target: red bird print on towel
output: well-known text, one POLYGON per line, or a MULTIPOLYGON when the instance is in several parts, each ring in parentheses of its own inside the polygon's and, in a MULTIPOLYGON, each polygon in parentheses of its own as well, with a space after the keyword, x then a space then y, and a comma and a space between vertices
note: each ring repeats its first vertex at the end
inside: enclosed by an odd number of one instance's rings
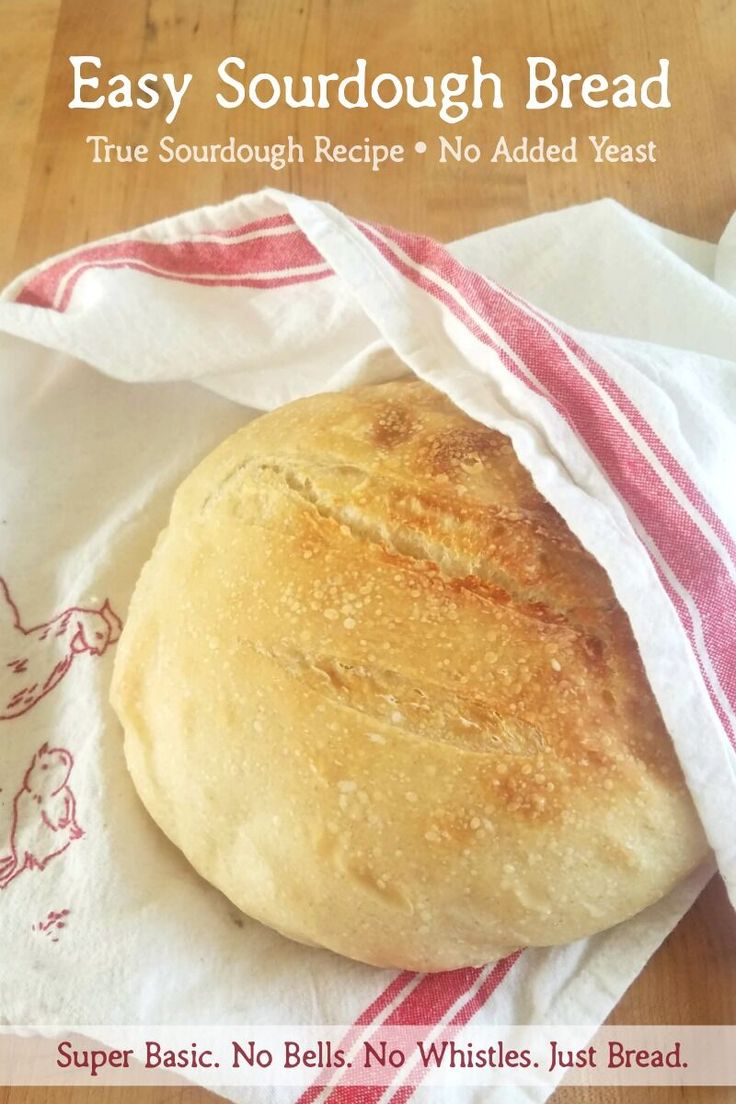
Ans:
POLYGON ((0 890, 5 889, 11 881, 25 870, 43 870, 51 859, 65 851, 73 841, 85 835, 76 820, 75 797, 68 784, 74 761, 70 751, 59 747, 49 748, 45 742, 33 757, 24 777, 22 786, 14 798, 8 851, 0 856, 0 890))
POLYGON ((77 656, 85 652, 93 656, 99 656, 120 637, 121 622, 106 600, 99 609, 71 607, 50 621, 31 628, 23 628, 19 613, 4 580, 0 576, 0 720, 7 720, 24 714, 61 681, 77 656))

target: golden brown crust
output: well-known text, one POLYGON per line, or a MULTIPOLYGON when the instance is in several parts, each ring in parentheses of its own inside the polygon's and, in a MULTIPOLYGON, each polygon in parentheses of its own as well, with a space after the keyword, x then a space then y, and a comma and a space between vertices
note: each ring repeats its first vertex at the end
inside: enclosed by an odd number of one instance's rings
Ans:
POLYGON ((435 969, 478 963, 523 943, 547 944, 573 939, 621 920, 660 896, 701 857, 706 847, 628 625, 604 573, 536 490, 505 437, 470 420, 439 393, 421 383, 402 382, 305 399, 259 419, 226 441, 193 472, 177 493, 170 522, 139 582, 117 657, 113 699, 126 731, 126 754, 135 783, 153 816, 198 869, 246 911, 290 935, 380 965, 435 969))

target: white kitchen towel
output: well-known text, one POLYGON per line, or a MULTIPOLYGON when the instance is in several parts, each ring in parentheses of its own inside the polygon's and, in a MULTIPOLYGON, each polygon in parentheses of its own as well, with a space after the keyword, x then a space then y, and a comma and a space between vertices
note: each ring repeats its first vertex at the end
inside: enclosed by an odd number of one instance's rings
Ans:
MULTIPOLYGON (((736 795, 736 541, 736 298, 735 227, 718 248, 660 230, 608 201, 528 220, 443 247, 427 239, 350 220, 329 206, 271 190, 176 217, 58 257, 15 280, 0 299, 0 939, 0 1011, 5 1023, 335 1023, 450 1024, 567 1023, 597 1027, 695 897, 709 874, 705 866, 657 905, 611 931, 564 948, 524 951, 486 968, 425 977, 380 971, 294 944, 249 920, 198 878, 145 815, 125 772, 119 728, 106 700, 114 649, 133 584, 165 519, 174 487, 204 453, 254 414, 307 393, 394 376, 393 347, 408 368, 444 391, 472 416, 508 434, 538 487, 607 570, 632 623, 647 671, 732 898, 736 901, 736 846, 731 824, 736 795)), ((433 1095, 406 1066, 379 1089, 350 1089, 334 1079, 304 1091, 301 1104, 375 1104, 433 1095)), ((445 1089, 442 1100, 540 1102, 547 1089, 445 1089)), ((294 1090, 275 1089, 259 1099, 293 1102, 294 1090)))

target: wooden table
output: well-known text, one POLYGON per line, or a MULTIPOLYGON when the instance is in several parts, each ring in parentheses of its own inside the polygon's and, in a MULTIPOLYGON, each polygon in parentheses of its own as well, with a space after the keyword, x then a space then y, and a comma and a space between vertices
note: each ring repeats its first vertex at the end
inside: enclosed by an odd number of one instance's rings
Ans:
MULTIPOLYGON (((1 142, 4 179, 0 202, 2 280, 56 251, 206 202, 211 203, 267 184, 328 199, 350 213, 424 232, 446 240, 535 213, 607 195, 674 229, 715 240, 736 205, 736 128, 732 124, 735 93, 736 5, 733 0, 554 0, 500 1, 449 0, 332 0, 107 0, 0 0, 1 142), (166 130, 162 110, 70 111, 71 54, 99 54, 107 77, 117 72, 192 71, 196 78, 172 130, 179 142, 221 142, 230 135, 252 144, 278 141, 290 133, 305 144, 318 132, 346 142, 370 136, 374 141, 433 144, 440 133, 487 145, 503 133, 516 145, 524 133, 563 143, 572 135, 609 134, 616 143, 656 142, 657 164, 594 164, 587 157, 574 164, 437 165, 430 155, 375 173, 363 165, 293 165, 278 173, 264 165, 92 164, 86 134, 106 134, 117 143, 148 143, 153 149, 166 130), (502 112, 475 112, 457 128, 441 122, 434 111, 368 109, 360 113, 242 109, 228 112, 214 102, 217 63, 231 53, 247 57, 254 70, 282 73, 348 71, 357 56, 366 57, 374 71, 437 73, 466 68, 474 51, 503 76, 506 106, 502 112), (527 55, 550 55, 563 71, 652 74, 660 57, 671 59, 671 110, 614 110, 524 111, 527 55)), ((714 882, 644 971, 611 1018, 618 1023, 736 1023, 736 925, 720 883, 714 882)), ((209 1095, 198 1090, 0 1090, 0 1104, 171 1104, 203 1102, 209 1095)), ((735 1090, 561 1090, 554 1097, 561 1104, 638 1104, 644 1100, 736 1103, 735 1090)))

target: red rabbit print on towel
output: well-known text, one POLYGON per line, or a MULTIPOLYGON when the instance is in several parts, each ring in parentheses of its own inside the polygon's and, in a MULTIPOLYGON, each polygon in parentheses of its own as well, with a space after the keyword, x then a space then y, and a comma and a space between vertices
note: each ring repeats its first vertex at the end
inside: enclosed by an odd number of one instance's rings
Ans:
POLYGON ((98 610, 75 607, 68 608, 48 622, 29 628, 22 627, 19 613, 4 579, 0 576, 0 720, 7 720, 24 714, 60 682, 67 672, 76 656, 82 653, 98 656, 119 639, 121 622, 106 600, 98 610))
POLYGON ((45 742, 33 757, 23 779, 22 787, 14 796, 9 845, 0 852, 0 890, 6 888, 11 881, 25 870, 43 870, 51 859, 65 851, 73 841, 82 837, 84 832, 77 822, 75 797, 68 783, 74 762, 72 754, 62 747, 49 748, 45 742))

